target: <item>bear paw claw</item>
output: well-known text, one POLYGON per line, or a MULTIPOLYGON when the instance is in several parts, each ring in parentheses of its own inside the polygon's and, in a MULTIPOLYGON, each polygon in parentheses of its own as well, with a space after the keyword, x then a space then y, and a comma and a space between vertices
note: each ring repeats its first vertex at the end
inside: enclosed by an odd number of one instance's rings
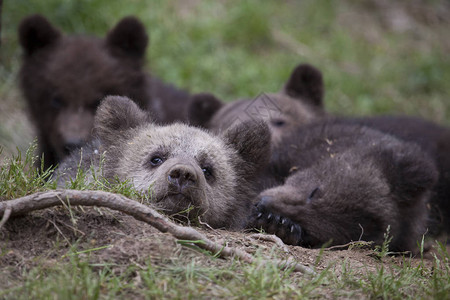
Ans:
POLYGON ((280 238, 285 243, 291 245, 298 245, 302 244, 303 238, 302 240, 303 232, 301 226, 288 218, 283 216, 279 215, 267 210, 263 205, 257 205, 254 215, 253 223, 251 227, 258 229, 262 229, 266 232, 270 234, 274 234, 280 238))

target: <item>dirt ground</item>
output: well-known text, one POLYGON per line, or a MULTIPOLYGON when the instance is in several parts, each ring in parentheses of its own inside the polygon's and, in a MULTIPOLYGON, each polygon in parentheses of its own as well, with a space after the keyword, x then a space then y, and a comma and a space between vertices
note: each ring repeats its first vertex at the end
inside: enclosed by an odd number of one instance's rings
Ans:
MULTIPOLYGON (((184 260, 188 263, 193 261, 206 267, 213 265, 218 268, 227 263, 225 259, 207 259, 205 254, 180 245, 171 235, 162 233, 156 229, 127 215, 104 208, 72 208, 70 214, 66 208, 59 207, 34 212, 24 216, 12 218, 0 229, 0 264, 2 268, 0 274, 5 280, 0 280, 0 289, 5 288, 12 282, 17 282, 25 272, 36 266, 51 266, 61 261, 68 260, 71 250, 79 253, 85 250, 89 250, 79 256, 87 258, 91 264, 114 264, 117 271, 125 270, 131 263, 138 266, 145 265, 150 260, 153 266, 166 264, 174 259, 184 260)), ((259 252, 268 257, 272 255, 282 259, 292 257, 299 263, 320 271, 331 266, 337 277, 342 271, 342 261, 357 274, 373 272, 382 264, 389 266, 400 265, 404 259, 400 256, 389 256, 382 259, 376 258, 373 251, 368 249, 334 250, 307 249, 294 246, 279 245, 272 241, 260 240, 257 235, 249 233, 196 228, 210 239, 218 243, 240 248, 251 254, 259 252)), ((431 259, 426 264, 432 264, 431 259)))

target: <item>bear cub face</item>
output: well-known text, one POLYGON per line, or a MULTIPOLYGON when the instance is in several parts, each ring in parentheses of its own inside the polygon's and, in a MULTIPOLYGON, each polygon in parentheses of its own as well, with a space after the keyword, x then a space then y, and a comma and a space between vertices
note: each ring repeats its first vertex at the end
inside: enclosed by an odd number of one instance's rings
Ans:
POLYGON ((95 112, 101 100, 107 95, 125 95, 131 97, 143 108, 147 106, 146 74, 141 70, 148 40, 144 27, 137 19, 130 17, 122 19, 108 34, 105 39, 86 36, 65 36, 42 16, 33 14, 22 21, 19 28, 19 38, 23 51, 23 64, 20 71, 20 80, 21 88, 27 102, 32 119, 37 128, 40 152, 45 153, 44 166, 54 165, 72 150, 81 146, 90 138, 93 125, 95 112))
MULTIPOLYGON (((269 148, 270 132, 263 122, 244 123, 230 129, 220 136, 214 136, 203 130, 178 123, 166 126, 160 126, 151 122, 145 112, 141 110, 128 98, 111 96, 104 100, 97 111, 94 128, 98 138, 96 151, 90 151, 85 149, 82 160, 92 162, 96 153, 104 153, 103 175, 108 179, 130 180, 136 189, 149 194, 151 198, 162 210, 171 215, 186 211, 182 216, 194 219, 199 218, 213 227, 242 228, 251 205, 251 198, 256 196, 252 188, 252 181, 260 169, 264 167, 269 158, 269 148)), ((62 164, 58 171, 60 177, 65 180, 76 175, 75 167, 80 161, 80 153, 76 153, 62 164)))

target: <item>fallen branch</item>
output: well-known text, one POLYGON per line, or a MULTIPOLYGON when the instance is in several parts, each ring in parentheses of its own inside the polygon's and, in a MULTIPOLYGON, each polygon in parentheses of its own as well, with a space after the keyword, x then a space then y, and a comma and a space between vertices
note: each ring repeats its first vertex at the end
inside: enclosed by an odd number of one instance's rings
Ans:
MULTIPOLYGON (((0 202, 0 215, 2 215, 2 223, 6 222, 9 216, 21 215, 33 211, 61 205, 73 205, 105 207, 125 213, 132 216, 136 219, 147 223, 164 233, 169 233, 178 239, 183 240, 201 241, 192 244, 219 257, 236 257, 243 261, 250 263, 254 262, 254 257, 248 253, 239 249, 227 247, 215 243, 193 228, 177 225, 153 209, 136 201, 130 199, 122 195, 101 191, 56 190, 53 191, 41 192, 12 200, 0 202)), ((314 274, 313 270, 292 260, 287 261, 275 261, 282 269, 288 269, 292 268, 295 271, 310 274, 314 274)))

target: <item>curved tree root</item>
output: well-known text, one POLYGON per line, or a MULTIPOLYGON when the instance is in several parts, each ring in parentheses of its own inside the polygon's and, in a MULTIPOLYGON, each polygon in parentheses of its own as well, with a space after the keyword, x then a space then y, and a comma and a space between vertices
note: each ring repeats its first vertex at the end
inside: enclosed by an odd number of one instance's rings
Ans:
MULTIPOLYGON (((195 246, 208 251, 221 258, 236 257, 244 262, 251 263, 254 261, 254 257, 245 251, 238 249, 220 245, 212 241, 202 234, 193 228, 177 225, 153 209, 136 201, 130 199, 122 195, 101 191, 58 190, 51 190, 53 191, 40 192, 19 198, 0 202, 0 216, 2 216, 0 223, 1 226, 7 221, 10 216, 21 215, 33 211, 61 205, 80 206, 92 206, 105 207, 125 213, 132 216, 136 219, 147 223, 164 233, 169 233, 176 238, 185 241, 189 240, 196 241, 195 246)), ((285 261, 275 261, 280 268, 285 269, 292 269, 297 272, 308 274, 315 274, 313 270, 292 260, 285 261)))

